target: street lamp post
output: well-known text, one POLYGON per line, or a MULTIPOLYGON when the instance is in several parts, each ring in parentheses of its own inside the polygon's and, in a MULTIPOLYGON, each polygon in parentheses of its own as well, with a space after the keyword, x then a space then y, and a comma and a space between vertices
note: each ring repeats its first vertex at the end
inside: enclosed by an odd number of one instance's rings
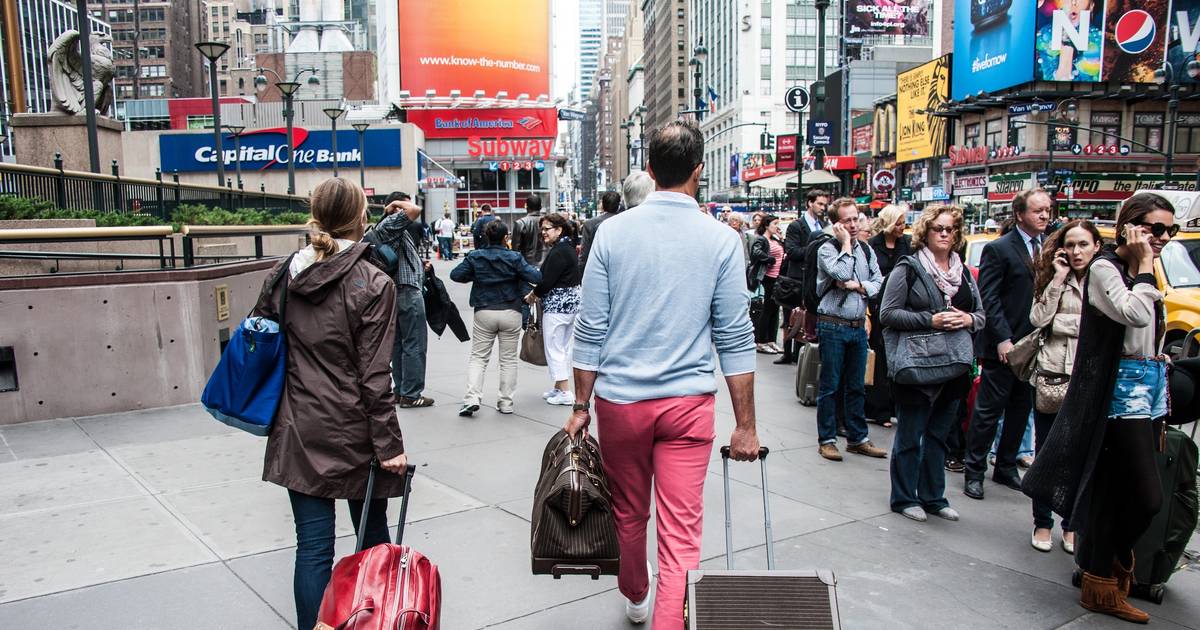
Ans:
MULTIPOLYGON (((1154 72, 1154 82, 1161 86, 1166 84, 1168 92, 1167 113, 1167 134, 1166 155, 1164 165, 1164 186, 1168 185, 1172 171, 1177 129, 1178 117, 1179 94, 1182 88, 1175 68, 1171 62, 1165 60, 1162 67, 1154 72)), ((1190 78, 1195 79, 1200 77, 1200 63, 1194 58, 1186 64, 1185 69, 1190 78)))
POLYGON ((224 156, 222 142, 222 126, 220 120, 219 92, 217 74, 217 60, 229 50, 230 46, 222 42, 205 41, 195 44, 196 48, 209 63, 210 90, 213 110, 213 124, 216 160, 217 160, 217 177, 219 186, 225 186, 224 156))
POLYGON ((287 165, 288 177, 288 194, 295 194, 295 167, 293 158, 294 150, 294 97, 300 86, 299 79, 306 73, 312 73, 308 80, 308 85, 315 86, 320 84, 317 74, 317 69, 312 67, 304 68, 298 71, 291 81, 283 81, 281 76, 276 72, 268 68, 258 67, 259 74, 255 79, 256 88, 260 91, 266 88, 268 84, 265 72, 270 72, 277 80, 275 85, 282 95, 284 102, 283 114, 286 122, 286 139, 288 151, 287 165))
MULTIPOLYGON (((77 0, 77 15, 84 18, 79 20, 80 44, 80 49, 82 64, 84 101, 89 149, 89 163, 90 171, 94 173, 100 173, 100 165, 97 124, 91 53, 91 24, 87 16, 91 16, 87 0, 77 0)), ((103 208, 101 194, 97 188, 96 197, 96 210, 103 208)))
POLYGON ((630 174, 632 171, 632 156, 631 133, 633 123, 632 119, 628 119, 621 123, 620 127, 625 131, 627 164, 626 175, 630 174))
POLYGON ((240 191, 243 187, 243 183, 241 165, 241 151, 240 138, 246 127, 242 125, 227 125, 226 129, 230 132, 233 137, 235 146, 235 164, 237 185, 240 191))
POLYGON ((331 147, 333 156, 333 177, 338 177, 337 131, 337 120, 347 111, 341 107, 330 107, 322 110, 328 116, 331 121, 331 147))
POLYGON ((351 126, 358 132, 359 148, 360 187, 365 188, 365 132, 371 124, 364 122, 356 122, 351 126))
MULTIPOLYGON (((817 36, 817 78, 812 87, 814 101, 816 105, 812 113, 815 118, 817 107, 824 116, 825 86, 826 18, 826 12, 830 5, 830 0, 815 0, 815 7, 818 13, 817 36)), ((824 168, 825 150, 821 147, 814 147, 814 170, 820 170, 824 168)), ((803 172, 803 148, 800 140, 801 136, 798 136, 797 147, 797 159, 799 172, 803 172)), ((798 114, 798 118, 803 119, 803 114, 798 114)), ((798 191, 798 200, 797 207, 800 208, 798 191)))
POLYGON ((644 128, 644 114, 648 111, 645 106, 639 105, 634 112, 637 117, 639 131, 638 160, 639 170, 645 170, 645 151, 644 128))
POLYGON ((693 56, 689 63, 693 70, 694 87, 693 92, 693 106, 695 110, 697 121, 702 121, 704 112, 700 105, 703 92, 702 87, 702 78, 703 64, 707 57, 707 48, 703 45, 702 40, 693 51, 693 56))

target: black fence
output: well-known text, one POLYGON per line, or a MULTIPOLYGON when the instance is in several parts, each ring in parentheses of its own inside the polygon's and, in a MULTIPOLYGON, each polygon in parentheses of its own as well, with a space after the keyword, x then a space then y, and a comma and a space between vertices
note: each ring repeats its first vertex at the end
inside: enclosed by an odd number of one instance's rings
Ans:
POLYGON ((228 186, 224 188, 216 186, 180 183, 176 173, 165 180, 161 171, 156 171, 156 178, 152 180, 119 176, 116 161, 112 166, 112 175, 63 170, 61 156, 56 156, 54 169, 6 163, 0 163, 0 193, 47 201, 64 210, 91 210, 109 213, 149 214, 167 221, 180 205, 200 204, 229 210, 252 209, 273 213, 290 211, 307 212, 307 198, 298 196, 267 193, 260 185, 260 191, 248 191, 228 186))

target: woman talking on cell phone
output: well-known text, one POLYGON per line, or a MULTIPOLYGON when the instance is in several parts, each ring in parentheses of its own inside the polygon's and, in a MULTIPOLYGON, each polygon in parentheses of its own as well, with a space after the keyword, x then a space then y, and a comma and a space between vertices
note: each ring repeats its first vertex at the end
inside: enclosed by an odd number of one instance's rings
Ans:
MULTIPOLYGON (((1040 258, 1036 261, 1035 296, 1030 315, 1031 324, 1040 331, 1032 333, 1042 335, 1041 346, 1034 359, 1036 366, 1031 384, 1035 387, 1035 453, 1043 445, 1062 403, 1062 393, 1066 387, 1075 362, 1080 316, 1083 309, 1083 281, 1089 265, 1101 249, 1102 239, 1098 229, 1088 220, 1074 220, 1065 224, 1046 239, 1040 258)), ((1035 499, 1033 503, 1034 528, 1030 545, 1042 552, 1052 551, 1053 514, 1048 502, 1035 499)), ((1075 539, 1069 520, 1063 519, 1062 548, 1068 553, 1075 553, 1075 539)))
POLYGON ((1167 382, 1167 357, 1161 353, 1165 328, 1162 295, 1155 284, 1154 261, 1177 231, 1172 205, 1160 195, 1140 193, 1125 201, 1117 217, 1117 247, 1103 250, 1091 264, 1085 279, 1079 337, 1069 388, 1049 436, 1022 484, 1026 494, 1047 502, 1076 529, 1080 538, 1076 560, 1083 572, 1080 604, 1086 609, 1136 623, 1147 623, 1150 615, 1130 605, 1126 599, 1134 579, 1133 547, 1162 506, 1163 496, 1153 453, 1160 443, 1163 418, 1168 415, 1167 382))

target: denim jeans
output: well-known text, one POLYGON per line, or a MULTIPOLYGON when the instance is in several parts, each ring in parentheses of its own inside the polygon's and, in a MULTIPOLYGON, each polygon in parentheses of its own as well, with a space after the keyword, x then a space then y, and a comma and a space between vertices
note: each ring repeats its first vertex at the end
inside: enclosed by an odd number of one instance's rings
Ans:
POLYGON ((1167 372, 1165 364, 1158 361, 1139 359, 1120 359, 1118 367, 1117 379, 1109 412, 1110 418, 1159 419, 1164 417, 1169 413, 1167 397, 1167 372))
MULTIPOLYGON (((331 578, 334 555, 335 533, 335 500, 313 496, 290 490, 289 495, 294 517, 297 539, 294 576, 294 594, 297 616, 297 627, 306 629, 315 627, 323 593, 331 578)), ((385 499, 372 500, 364 544, 366 548, 389 542, 385 499)), ((362 500, 349 500, 349 506, 353 525, 357 533, 363 504, 362 500)))
POLYGON ((437 236, 440 254, 442 260, 450 260, 452 257, 452 237, 447 237, 437 236))
MULTIPOLYGON (((1018 451, 1018 457, 1029 456, 1033 456, 1035 452, 1035 443, 1034 418, 1033 414, 1037 412, 1031 412, 1030 419, 1028 423, 1018 451)), ((995 438, 990 452, 990 456, 995 456, 999 447, 1000 440, 1003 430, 1004 421, 1001 417, 997 430, 997 434, 995 438)))
POLYGON ((959 401, 943 390, 934 401, 922 398, 917 401, 897 401, 897 427, 892 449, 890 468, 891 487, 890 508, 898 512, 913 506, 920 506, 929 511, 935 511, 950 505, 944 496, 945 486, 944 462, 947 452, 946 439, 957 418, 959 401))
POLYGON ((817 325, 821 365, 817 401, 819 444, 837 443, 837 397, 842 395, 844 402, 844 421, 848 445, 857 445, 868 441, 868 432, 865 416, 865 391, 864 378, 867 360, 868 340, 865 329, 821 322, 817 325))
POLYGON ((398 397, 415 398, 421 396, 425 385, 427 342, 427 323, 422 291, 412 286, 397 286, 396 331, 392 358, 393 390, 398 397))

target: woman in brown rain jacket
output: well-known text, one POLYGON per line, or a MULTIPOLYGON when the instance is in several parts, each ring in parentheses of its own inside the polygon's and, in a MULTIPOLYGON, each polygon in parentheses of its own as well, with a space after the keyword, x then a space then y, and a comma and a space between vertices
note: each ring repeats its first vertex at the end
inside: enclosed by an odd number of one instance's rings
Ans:
MULTIPOLYGON (((281 403, 267 442, 263 480, 287 487, 296 524, 297 538, 294 586, 299 628, 313 628, 323 592, 330 579, 334 554, 334 499, 349 499, 351 516, 357 531, 371 458, 378 458, 386 472, 401 473, 407 464, 391 386, 390 358, 394 340, 396 289, 391 279, 367 260, 368 246, 360 242, 366 226, 366 197, 358 184, 336 177, 320 184, 311 195, 311 243, 275 268, 267 277, 274 278, 282 265, 290 265, 285 280, 274 287, 264 286, 254 313, 278 321, 282 304, 287 347, 286 382, 281 403)), ((402 495, 403 476, 396 474, 378 475, 366 532, 366 546, 387 542, 386 498, 402 495)))

